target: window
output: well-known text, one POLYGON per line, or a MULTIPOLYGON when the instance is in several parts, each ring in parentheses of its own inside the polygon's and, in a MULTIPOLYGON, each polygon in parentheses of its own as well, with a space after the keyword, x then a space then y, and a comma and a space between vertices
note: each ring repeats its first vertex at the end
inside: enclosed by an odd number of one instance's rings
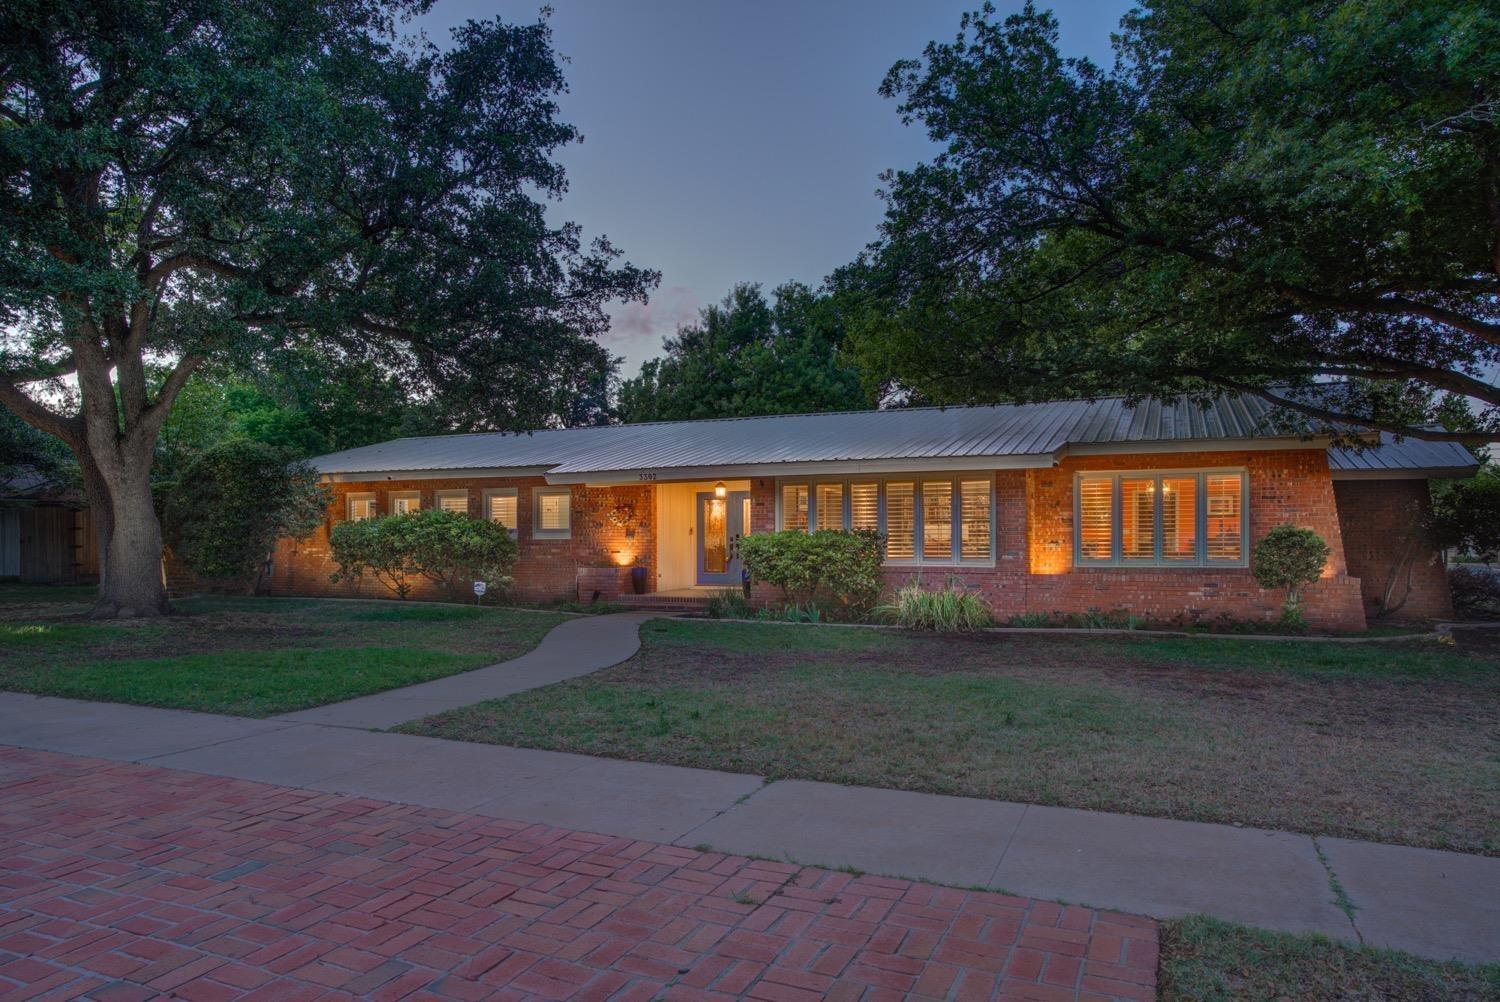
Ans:
POLYGON ((917 555, 915 533, 915 484, 908 482, 886 483, 886 533, 887 537, 886 556, 887 561, 914 561, 917 555))
POLYGON ((540 538, 568 538, 571 533, 571 489, 565 488, 538 488, 533 491, 534 503, 533 537, 540 538))
POLYGON ((421 497, 419 492, 392 493, 390 509, 393 514, 411 514, 421 509, 421 497))
POLYGON ((886 538, 886 561, 894 563, 987 563, 994 560, 993 480, 971 474, 913 481, 899 480, 821 481, 781 484, 780 524, 783 529, 805 531, 809 526, 819 529, 866 530, 881 532, 886 538))
POLYGON ((843 483, 821 483, 816 485, 815 524, 817 529, 843 530, 844 524, 843 483))
POLYGON ((875 483, 855 483, 850 485, 850 530, 879 531, 879 485, 875 483))
POLYGON ((1241 471, 1218 472, 1175 471, 1159 473, 1083 474, 1075 482, 1075 557, 1079 565, 1241 566, 1245 564, 1247 521, 1245 517, 1246 474, 1241 471))
POLYGON ((518 525, 518 505, 517 492, 515 488, 490 489, 484 493, 484 517, 510 530, 514 534, 518 525))
POLYGON ((789 484, 782 487, 782 527, 788 530, 807 531, 809 510, 809 487, 805 484, 789 484))
POLYGON ((436 507, 440 510, 462 515, 467 515, 469 511, 468 490, 449 490, 436 493, 436 507))
POLYGON ((349 494, 347 500, 348 519, 352 521, 368 520, 377 517, 376 498, 375 494, 349 494))
POLYGON ((953 500, 952 483, 945 481, 927 481, 922 483, 923 557, 929 560, 946 560, 952 558, 953 548, 952 504, 953 500))
POLYGON ((965 480, 960 483, 961 497, 960 520, 960 560, 988 560, 991 552, 992 520, 991 509, 992 505, 990 484, 989 480, 965 480))

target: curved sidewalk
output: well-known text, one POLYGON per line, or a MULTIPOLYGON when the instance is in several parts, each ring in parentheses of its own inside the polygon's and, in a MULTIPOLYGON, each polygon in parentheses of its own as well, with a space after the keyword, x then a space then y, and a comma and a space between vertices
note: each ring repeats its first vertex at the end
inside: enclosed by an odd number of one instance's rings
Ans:
POLYGON ((277 716, 273 720, 367 729, 383 729, 428 715, 548 685, 617 664, 633 656, 640 646, 639 626, 653 614, 625 613, 571 618, 552 629, 535 649, 512 660, 419 684, 277 716))

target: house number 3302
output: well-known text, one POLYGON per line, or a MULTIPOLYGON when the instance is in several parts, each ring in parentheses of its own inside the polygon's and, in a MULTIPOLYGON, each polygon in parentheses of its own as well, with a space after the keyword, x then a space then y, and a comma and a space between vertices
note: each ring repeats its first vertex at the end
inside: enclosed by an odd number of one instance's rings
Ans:
POLYGON ((653 472, 644 472, 638 474, 638 479, 641 481, 655 481, 657 478, 657 473, 653 472))

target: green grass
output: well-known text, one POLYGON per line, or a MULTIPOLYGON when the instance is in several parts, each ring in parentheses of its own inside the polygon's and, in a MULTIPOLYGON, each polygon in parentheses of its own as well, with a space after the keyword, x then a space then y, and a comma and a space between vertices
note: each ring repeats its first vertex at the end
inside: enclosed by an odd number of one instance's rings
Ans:
POLYGON ((1490 657, 1432 643, 1355 645, 1197 638, 937 636, 875 630, 656 620, 643 627, 643 649, 631 661, 575 680, 428 718, 403 728, 417 733, 758 774, 1247 825, 1485 853, 1500 852, 1500 663, 1490 657))
POLYGON ((93 596, 90 589, 0 587, 0 689, 252 716, 262 716, 324 704, 457 673, 511 658, 533 647, 562 617, 547 612, 460 606, 212 596, 177 602, 177 613, 165 619, 94 623, 81 618, 93 596))
POLYGON ((1401 952, 1342 944, 1318 935, 1296 935, 1253 929, 1201 915, 1163 922, 1158 997, 1165 1002, 1216 1002, 1220 1000, 1337 999, 1360 1000, 1500 1000, 1500 965, 1469 965, 1429 961, 1401 952))

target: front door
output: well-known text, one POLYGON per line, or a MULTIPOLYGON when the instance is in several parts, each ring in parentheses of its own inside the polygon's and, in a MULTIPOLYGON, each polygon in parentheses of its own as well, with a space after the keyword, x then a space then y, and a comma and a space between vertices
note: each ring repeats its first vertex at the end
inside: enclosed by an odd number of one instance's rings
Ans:
POLYGON ((725 498, 719 498, 710 492, 697 493, 697 583, 701 585, 715 585, 736 586, 741 583, 741 566, 735 552, 734 542, 749 526, 750 496, 748 492, 729 492, 725 498))

